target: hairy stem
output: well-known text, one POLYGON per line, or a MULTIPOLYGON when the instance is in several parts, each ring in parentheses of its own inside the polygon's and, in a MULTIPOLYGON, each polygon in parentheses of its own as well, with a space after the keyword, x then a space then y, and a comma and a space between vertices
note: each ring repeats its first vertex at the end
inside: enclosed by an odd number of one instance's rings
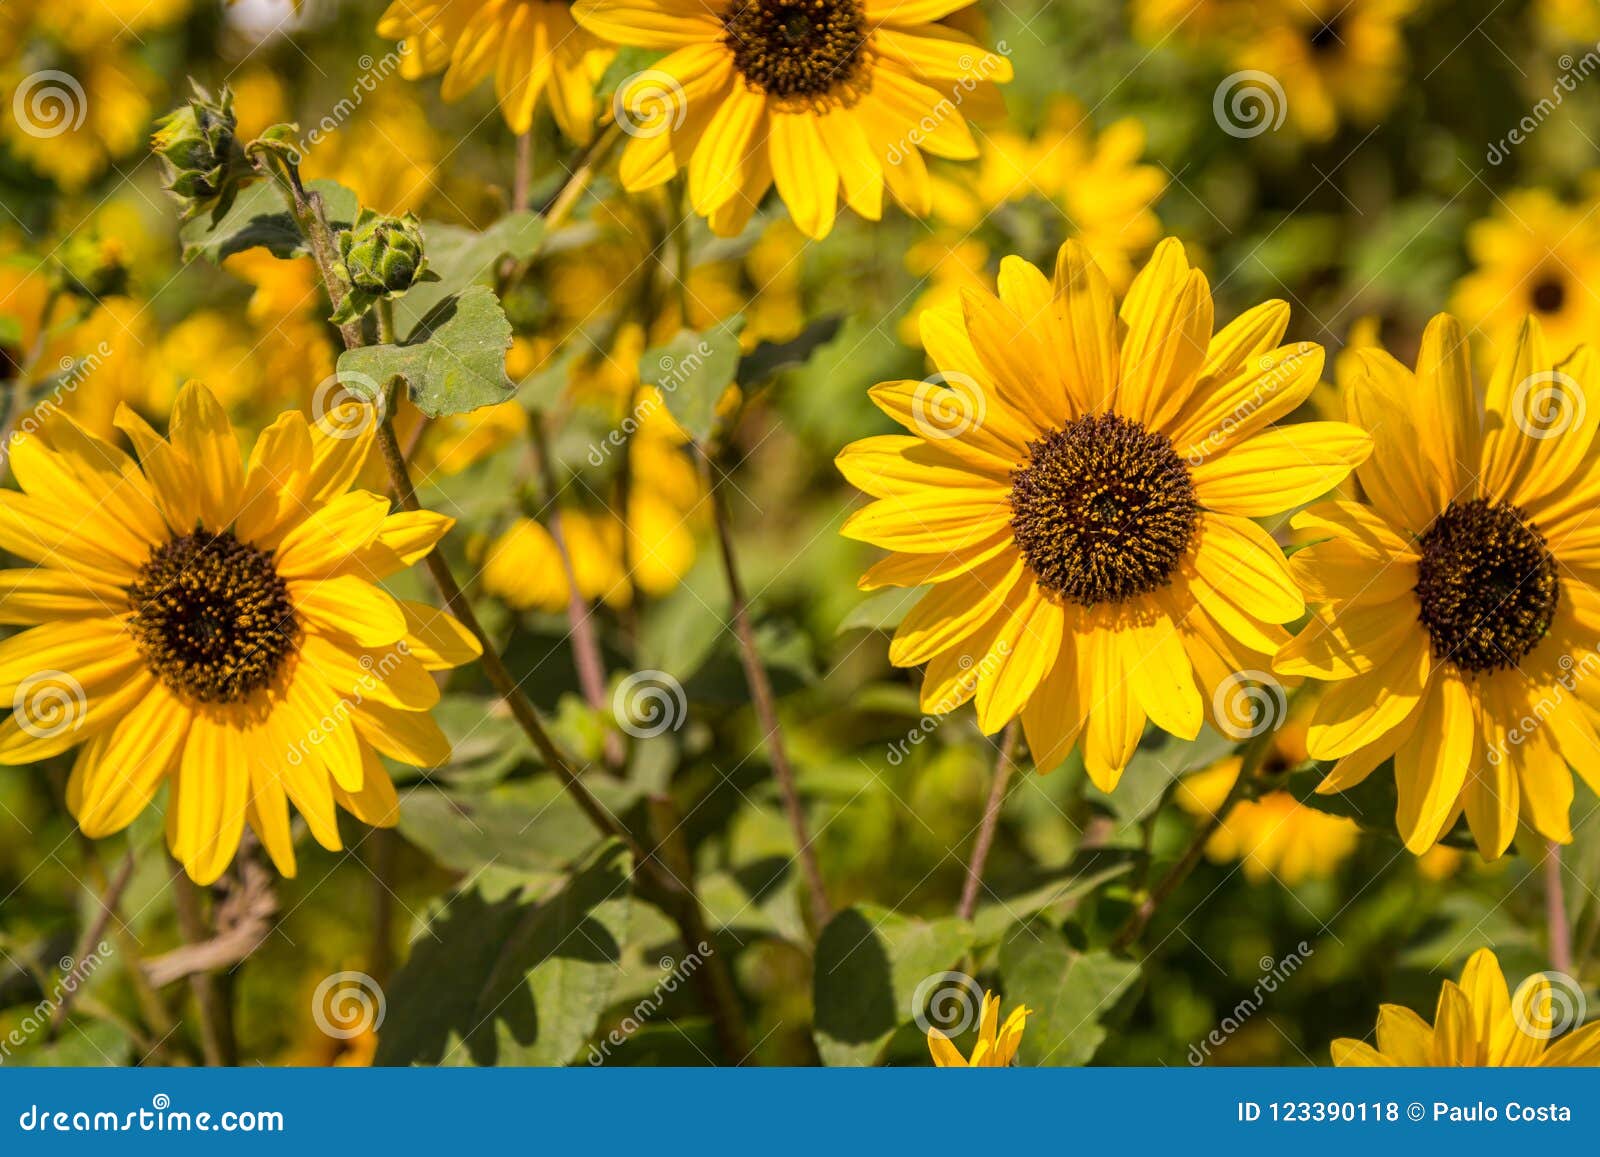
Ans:
MULTIPOLYGON (((80 967, 101 941, 134 872, 135 857, 131 847, 114 874, 97 897, 99 908, 79 939, 67 974, 80 967)), ((74 985, 70 988, 63 985, 61 999, 53 1011, 49 1022, 48 1035, 53 1040, 69 1015, 75 996, 82 986, 74 985)))
MULTIPOLYGON (((233 1028, 231 1003, 221 977, 208 971, 196 971, 190 975, 189 982, 199 1014, 202 1052, 206 1066, 214 1067, 237 1065, 237 1049, 233 1028)), ((174 879, 177 914, 181 933, 189 945, 202 945, 210 938, 202 908, 201 888, 191 881, 181 865, 175 865, 174 879)))
POLYGON ((1019 722, 1014 719, 1008 724, 1003 732, 997 756, 991 789, 967 871, 967 876, 957 911, 958 919, 969 920, 973 917, 981 887, 984 868, 992 846, 1007 789, 1015 764, 1015 751, 1018 741, 1019 722))
POLYGON ((1545 906, 1551 964, 1555 971, 1572 976, 1574 965, 1571 929, 1568 919, 1564 891, 1563 870, 1560 845, 1553 840, 1548 842, 1544 866, 1545 878, 1545 906))
POLYGON ((706 459, 717 538, 730 597, 732 620, 739 645, 741 661, 754 708, 765 739, 773 774, 797 845, 798 857, 808 890, 813 921, 818 932, 827 924, 832 912, 784 740, 770 680, 761 661, 748 611, 748 601, 737 563, 727 505, 715 464, 706 459))

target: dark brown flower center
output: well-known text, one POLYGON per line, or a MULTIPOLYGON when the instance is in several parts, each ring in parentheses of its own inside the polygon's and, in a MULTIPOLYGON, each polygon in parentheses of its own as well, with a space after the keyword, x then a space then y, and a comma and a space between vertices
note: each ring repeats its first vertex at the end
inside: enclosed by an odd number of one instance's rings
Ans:
POLYGON ((1080 418, 1029 443, 1027 461, 1012 473, 1012 534, 1027 564, 1044 590, 1063 600, 1085 606, 1123 602, 1165 585, 1189 547, 1200 511, 1189 470, 1166 436, 1148 430, 1140 423, 1112 413, 1080 418))
POLYGON ((1534 310, 1540 313, 1551 314, 1559 312, 1562 308, 1566 299, 1566 285, 1560 277, 1548 276, 1538 281, 1530 290, 1530 302, 1534 310))
POLYGON ((169 689, 207 703, 234 703, 269 685, 297 644, 300 631, 286 585, 275 569, 273 555, 241 543, 230 532, 214 533, 200 529, 155 548, 129 588, 133 634, 144 661, 169 689))
POLYGON ((1543 536, 1516 506, 1479 499, 1463 503, 1452 502, 1419 539, 1421 558, 1415 591, 1420 607, 1419 617, 1430 637, 1434 656, 1469 672, 1489 672, 1513 666, 1531 652, 1550 630, 1561 595, 1556 563, 1543 536))
POLYGON ((854 83, 860 76, 867 31, 865 15, 859 0, 736 0, 723 18, 724 42, 733 55, 735 66, 751 86, 775 98, 813 99, 854 83))

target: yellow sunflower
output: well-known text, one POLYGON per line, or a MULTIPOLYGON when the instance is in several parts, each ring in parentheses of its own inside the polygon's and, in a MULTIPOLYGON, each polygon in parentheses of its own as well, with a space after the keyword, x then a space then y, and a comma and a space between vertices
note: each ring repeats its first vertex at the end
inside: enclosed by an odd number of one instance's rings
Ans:
POLYGON ((335 437, 287 412, 262 434, 244 465, 224 410, 204 387, 192 383, 177 397, 168 440, 124 407, 116 422, 139 451, 141 464, 67 420, 12 445, 12 465, 21 490, 0 492, 0 548, 38 565, 2 573, 0 620, 29 628, 0 644, 0 691, 16 708, 0 726, 0 765, 27 764, 79 747, 65 794, 84 834, 98 839, 125 828, 167 784, 166 835, 173 854, 199 884, 216 880, 233 858, 247 821, 281 872, 295 871, 288 805, 292 801, 320 845, 340 848, 336 804, 371 825, 391 826, 397 819, 397 796, 378 755, 425 768, 447 759, 450 745, 427 711, 440 697, 432 673, 470 662, 480 652, 472 636, 453 618, 424 604, 396 599, 374 584, 428 554, 452 522, 429 512, 391 514, 387 499, 348 486, 373 441, 370 425, 359 437, 335 437))
POLYGON ((1495 353, 1502 356, 1514 340, 1524 316, 1537 316, 1555 353, 1562 356, 1600 330, 1600 222, 1595 221, 1595 204, 1565 205, 1545 189, 1508 191, 1495 214, 1468 227, 1466 247, 1475 267, 1455 287, 1450 307, 1470 329, 1486 334, 1495 353))
POLYGON ((948 1037, 935 1028, 928 1028, 927 1037, 930 1053, 937 1067, 1006 1067, 1010 1065, 1020 1044, 1027 1018, 1033 1011, 1021 1005, 1009 1013, 1003 1025, 999 1023, 1000 998, 985 991, 979 1027, 979 1039, 969 1059, 963 1056, 948 1037))
POLYGON ((1336 486, 1371 447, 1366 434, 1340 422, 1313 422, 1267 429, 1303 401, 1320 378, 1324 351, 1309 343, 1279 348, 1289 307, 1276 301, 1254 308, 1215 334, 1208 281, 1168 238, 1136 278, 1118 314, 1108 281, 1079 242, 1064 244, 1052 279, 1020 258, 1001 262, 998 296, 966 289, 960 312, 930 311, 922 316, 924 346, 939 372, 928 380, 883 383, 870 391, 877 405, 910 432, 857 441, 836 459, 847 480, 876 499, 848 519, 842 533, 895 552, 863 575, 862 588, 932 586, 901 623, 888 654, 896 665, 928 664, 922 692, 925 710, 950 710, 975 696, 980 727, 991 734, 1019 713, 1038 768, 1055 768, 1080 739, 1088 773, 1103 790, 1113 789, 1149 720, 1173 734, 1192 738, 1244 679, 1258 678, 1304 605, 1278 545, 1253 519, 1293 508, 1336 486))
POLYGON ((1511 993, 1496 955, 1486 947, 1472 954, 1458 982, 1444 981, 1432 1025, 1412 1010, 1399 1005, 1381 1005, 1376 1027, 1377 1046, 1346 1037, 1334 1041, 1331 1048, 1333 1063, 1341 1067, 1600 1067, 1600 1023, 1590 1024, 1560 1037, 1570 1014, 1568 978, 1534 974, 1511 993))
MULTIPOLYGON (((1341 119, 1362 125, 1372 125, 1389 108, 1402 86, 1406 58, 1402 26, 1416 0, 1263 0, 1240 10, 1248 15, 1246 26, 1234 32, 1241 45, 1235 60, 1240 68, 1264 71, 1280 86, 1288 117, 1305 137, 1321 142, 1334 136, 1341 119)), ((1276 105, 1270 115, 1279 116, 1276 105)))
MULTIPOLYGON (((1204 849, 1207 857, 1218 864, 1241 860, 1244 877, 1253 884, 1272 878, 1289 887, 1307 879, 1331 876, 1359 843, 1359 826, 1353 821, 1307 807, 1286 790, 1266 790, 1256 798, 1237 801, 1204 849)), ((1242 771, 1242 757, 1233 755, 1180 781, 1175 797, 1180 807, 1193 815, 1211 817, 1227 798, 1242 771)), ((1259 768, 1264 781, 1293 770, 1306 762, 1304 711, 1296 710, 1273 735, 1270 749, 1259 768)))
POLYGON ((1539 322, 1530 317, 1479 401, 1469 369, 1465 334, 1455 318, 1440 314, 1426 328, 1414 373, 1380 349, 1358 351, 1362 371, 1345 386, 1348 416, 1374 435, 1373 456, 1356 471, 1366 501, 1333 500, 1301 512, 1293 522, 1324 540, 1295 554, 1290 569, 1319 610, 1274 662, 1278 672, 1331 681, 1319 700, 1306 742, 1313 758, 1336 761, 1318 791, 1337 792, 1356 785, 1392 756, 1398 793, 1397 827, 1408 848, 1419 855, 1435 844, 1463 811, 1482 855, 1493 860, 1511 844, 1520 818, 1548 839, 1570 841, 1571 766, 1600 788, 1600 745, 1586 702, 1595 700, 1593 642, 1600 637, 1600 528, 1592 517, 1600 481, 1589 454, 1600 407, 1589 403, 1600 381, 1586 349, 1559 364, 1549 355, 1539 322))
POLYGON ((551 112, 564 135, 581 144, 591 139, 597 115, 594 87, 615 54, 614 49, 574 23, 571 5, 563 0, 394 0, 378 21, 378 34, 403 43, 402 75, 412 80, 443 71, 441 94, 446 101, 459 100, 493 72, 498 103, 506 123, 515 134, 529 132, 540 96, 548 95, 551 112))
POLYGON ((623 86, 618 101, 633 135, 622 156, 621 177, 629 191, 655 187, 687 167, 691 204, 720 235, 737 234, 773 183, 802 232, 817 239, 832 230, 839 192, 854 211, 871 221, 880 219, 884 188, 911 214, 926 216, 932 192, 922 154, 963 160, 978 155, 962 105, 991 99, 994 85, 1011 79, 1010 61, 938 21, 967 7, 970 0, 578 0, 572 12, 581 24, 609 40, 671 53, 623 86))

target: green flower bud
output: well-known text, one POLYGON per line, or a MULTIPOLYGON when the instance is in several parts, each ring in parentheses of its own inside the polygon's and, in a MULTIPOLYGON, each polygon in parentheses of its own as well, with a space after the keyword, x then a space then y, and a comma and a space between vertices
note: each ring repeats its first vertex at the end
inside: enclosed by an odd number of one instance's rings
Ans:
POLYGON ((249 174, 249 166, 235 138, 236 126, 231 90, 224 88, 219 99, 191 79, 194 94, 188 103, 157 121, 152 145, 168 180, 167 188, 184 206, 184 219, 199 215, 202 211, 224 209, 249 174))
POLYGON ((402 218, 387 217, 363 208, 352 227, 339 235, 340 254, 353 287, 364 294, 376 297, 393 297, 402 294, 416 283, 426 270, 422 233, 417 219, 409 214, 402 218))
POLYGON ((124 245, 119 239, 102 237, 87 230, 70 238, 57 254, 59 284, 65 293, 96 302, 106 297, 127 295, 129 275, 124 245))

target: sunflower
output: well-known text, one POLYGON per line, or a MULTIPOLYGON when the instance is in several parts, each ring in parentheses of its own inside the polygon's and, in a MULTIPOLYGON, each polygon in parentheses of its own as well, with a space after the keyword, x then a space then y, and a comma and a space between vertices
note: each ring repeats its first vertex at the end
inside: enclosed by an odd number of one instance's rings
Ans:
POLYGON ((1000 998, 985 991, 979 1027, 979 1039, 969 1059, 963 1056, 948 1037, 935 1028, 928 1028, 927 1037, 930 1053, 937 1067, 1006 1067, 1010 1065, 1020 1044, 1027 1017, 1033 1012, 1025 1006, 1014 1008, 1008 1015, 1003 1025, 999 1023, 1000 998))
POLYGON ((16 707, 0 727, 0 765, 28 764, 78 747, 66 792, 68 805, 86 835, 103 838, 128 826, 166 783, 167 841, 192 879, 213 882, 233 859, 247 821, 282 874, 295 873, 288 804, 293 802, 320 845, 339 849, 336 803, 367 823, 390 827, 397 819, 397 796, 378 754, 415 766, 434 766, 449 757, 449 743, 427 712, 440 696, 432 674, 473 660, 480 649, 459 622, 423 604, 396 599, 374 584, 428 554, 452 521, 428 512, 391 514, 387 499, 348 487, 374 436, 335 437, 287 412, 261 435, 243 467, 225 410, 204 387, 192 383, 177 397, 168 440, 124 407, 116 422, 138 449, 142 465, 66 419, 42 436, 14 440, 11 460, 22 492, 0 491, 0 548, 38 565, 4 572, 0 619, 30 628, 0 644, 0 690, 16 707))
POLYGON ((131 52, 114 46, 62 61, 57 68, 24 77, 21 63, 0 72, 0 87, 14 95, 7 114, 23 109, 26 97, 27 115, 0 115, 0 138, 14 155, 67 192, 78 192, 102 175, 112 163, 146 146, 153 109, 151 97, 159 81, 131 52))
MULTIPOLYGON (((1218 864, 1239 860, 1246 880, 1258 884, 1271 877, 1286 886, 1331 875, 1356 847, 1360 835, 1357 823, 1301 804, 1288 790, 1275 789, 1235 803, 1205 847, 1207 857, 1218 864)), ((1194 816, 1212 816, 1228 796, 1242 770, 1242 757, 1233 754, 1204 770, 1185 777, 1177 786, 1176 799, 1180 807, 1194 816)), ((1267 782, 1306 763, 1304 711, 1297 710, 1273 733, 1270 749, 1260 767, 1261 777, 1267 782)))
POLYGON ((1363 125, 1373 124, 1387 110, 1401 89, 1406 61, 1402 24, 1415 5, 1415 0, 1267 0, 1240 10, 1248 13, 1248 23, 1233 33, 1242 43, 1236 58, 1237 67, 1265 72, 1279 85, 1288 116, 1306 138, 1321 142, 1334 136, 1341 119, 1363 125))
POLYGON ((911 214, 926 216, 932 193, 922 154, 964 160, 978 155, 962 105, 992 99, 994 85, 1011 79, 1010 61, 948 26, 933 23, 967 7, 970 0, 578 0, 572 12, 583 27, 620 44, 671 51, 652 68, 630 79, 619 92, 618 107, 637 121, 620 163, 622 180, 629 191, 655 187, 687 167, 691 203, 718 234, 736 235, 774 182, 797 226, 810 238, 824 237, 833 227, 839 193, 862 218, 880 219, 884 188, 911 214))
POLYGON ((441 94, 447 102, 461 99, 493 71, 498 103, 507 125, 517 134, 529 132, 540 97, 548 95, 551 112, 563 134, 581 144, 591 139, 597 115, 594 87, 616 53, 614 49, 574 23, 571 5, 563 0, 394 0, 378 21, 378 34, 402 42, 401 74, 411 80, 443 71, 441 94))
POLYGON ((1495 953, 1484 947, 1470 957, 1458 982, 1444 981, 1432 1025, 1407 1007, 1382 1004, 1376 1025, 1377 1047, 1348 1037, 1333 1041, 1331 1051, 1335 1066, 1367 1067, 1600 1067, 1600 1023, 1590 1024, 1549 1043, 1560 1034, 1571 1008, 1565 1003, 1575 995, 1564 988, 1571 980, 1535 973, 1511 993, 1495 953))
POLYGON ((1259 677, 1305 605, 1276 542, 1251 519, 1296 507, 1338 484, 1371 447, 1366 434, 1340 422, 1313 422, 1267 429, 1302 402, 1320 378, 1324 351, 1309 343, 1279 348, 1289 311, 1282 301, 1257 306, 1212 336, 1213 308, 1207 280, 1168 238, 1136 278, 1118 315, 1106 278, 1079 242, 1064 244, 1052 279, 1015 256, 1001 262, 998 296, 967 289, 960 312, 932 311, 922 316, 924 345, 939 371, 932 379, 883 383, 870 392, 876 404, 911 434, 870 438, 847 447, 836 460, 846 479, 876 499, 849 518, 842 533, 895 552, 863 575, 862 588, 932 586, 901 623, 888 654, 896 665, 928 664, 921 697, 928 711, 947 711, 975 697, 980 727, 991 734, 1019 714, 1038 768, 1055 768, 1080 739, 1087 771, 1101 789, 1113 789, 1149 719, 1173 734, 1192 738, 1243 682, 1259 677))
POLYGON ((1348 416, 1372 432, 1376 448, 1356 473, 1366 501, 1333 500, 1299 513, 1294 522, 1325 540, 1296 553, 1290 568, 1319 610, 1274 662, 1279 673, 1327 680, 1307 736, 1311 756, 1336 762, 1317 791, 1331 793, 1355 786, 1391 757, 1398 791, 1397 825, 1408 849, 1420 855, 1437 842, 1463 811, 1482 856, 1493 860, 1509 847, 1520 819, 1547 838, 1567 843, 1574 787, 1568 763, 1600 788, 1600 745, 1588 709, 1594 640, 1600 636, 1600 593, 1595 587, 1600 528, 1591 524, 1600 481, 1588 455, 1600 407, 1584 404, 1600 384, 1592 356, 1582 349, 1565 363, 1551 360, 1538 320, 1527 318, 1512 351, 1502 358, 1480 404, 1468 367, 1466 337, 1455 318, 1440 314, 1425 330, 1414 373, 1380 350, 1359 351, 1362 369, 1346 388, 1348 416))
POLYGON ((1568 206, 1543 189, 1515 190, 1504 195, 1497 213, 1470 226, 1465 240, 1474 268, 1456 284, 1450 307, 1470 329, 1486 334, 1495 353, 1502 354, 1515 339, 1523 318, 1531 313, 1538 318, 1555 353, 1563 356, 1600 329, 1600 225, 1596 220, 1594 203, 1568 206))

